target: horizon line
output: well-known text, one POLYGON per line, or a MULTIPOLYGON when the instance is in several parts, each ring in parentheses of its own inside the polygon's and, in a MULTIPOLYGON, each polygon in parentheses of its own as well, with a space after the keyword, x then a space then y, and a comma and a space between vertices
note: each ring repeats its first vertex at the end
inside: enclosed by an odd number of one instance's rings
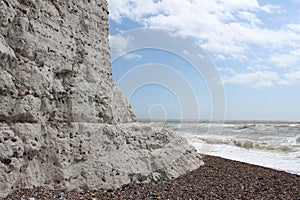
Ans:
POLYGON ((158 119, 140 118, 136 118, 137 121, 142 122, 180 122, 178 121, 185 122, 226 122, 224 123, 229 122, 279 122, 300 123, 300 120, 277 120, 259 119, 228 119, 220 120, 202 119, 158 119))

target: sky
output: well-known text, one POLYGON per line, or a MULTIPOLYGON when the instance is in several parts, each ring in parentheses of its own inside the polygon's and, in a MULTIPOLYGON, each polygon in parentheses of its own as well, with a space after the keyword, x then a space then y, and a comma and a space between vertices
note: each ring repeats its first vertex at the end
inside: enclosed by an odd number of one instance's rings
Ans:
POLYGON ((110 41, 112 53, 112 62, 113 77, 131 104, 137 117, 142 119, 146 118, 157 119, 216 119, 223 118, 227 120, 300 120, 300 0, 245 0, 239 1, 231 0, 108 0, 109 8, 110 41), (195 61, 188 54, 197 55, 199 61, 195 61), (138 41, 139 45, 132 45, 138 41))

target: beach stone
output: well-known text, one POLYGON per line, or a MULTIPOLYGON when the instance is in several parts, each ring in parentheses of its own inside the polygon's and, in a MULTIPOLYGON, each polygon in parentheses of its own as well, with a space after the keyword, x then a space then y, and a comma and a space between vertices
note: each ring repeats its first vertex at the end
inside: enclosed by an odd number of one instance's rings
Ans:
POLYGON ((112 78, 108 36, 108 15, 107 2, 103 0, 71 0, 67 1, 45 0, 0 0, 0 162, 0 197, 4 197, 17 188, 30 188, 42 186, 51 189, 62 189, 78 191, 92 190, 102 188, 117 188, 132 181, 139 182, 147 182, 153 177, 175 178, 197 168, 203 164, 202 159, 196 151, 186 140, 172 132, 163 130, 156 130, 145 124, 137 122, 131 107, 112 78))

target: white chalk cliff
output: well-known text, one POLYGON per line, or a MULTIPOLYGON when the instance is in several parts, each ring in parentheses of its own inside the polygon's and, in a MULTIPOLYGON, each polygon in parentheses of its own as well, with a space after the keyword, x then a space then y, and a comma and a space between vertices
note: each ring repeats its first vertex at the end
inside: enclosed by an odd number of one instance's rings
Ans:
POLYGON ((0 197, 4 197, 10 192, 17 188, 24 187, 42 186, 56 189, 79 190, 88 190, 119 187, 132 181, 145 181, 154 174, 170 178, 174 178, 198 167, 204 163, 193 147, 188 144, 186 140, 172 132, 164 131, 157 131, 144 124, 135 122, 135 118, 130 106, 113 80, 111 71, 108 35, 108 17, 107 4, 105 0, 0 0, 0 162, 0 197))

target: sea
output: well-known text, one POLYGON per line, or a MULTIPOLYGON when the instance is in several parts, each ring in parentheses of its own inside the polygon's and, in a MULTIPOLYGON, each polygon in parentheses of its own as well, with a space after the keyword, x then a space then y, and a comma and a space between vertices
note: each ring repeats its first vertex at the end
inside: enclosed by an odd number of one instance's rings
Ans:
POLYGON ((150 125, 159 129, 171 130, 176 132, 187 139, 189 143, 196 147, 198 152, 204 156, 207 155, 217 156, 228 159, 244 162, 287 172, 300 175, 300 121, 290 121, 286 122, 282 121, 228 121, 224 122, 196 121, 151 121, 150 125))

